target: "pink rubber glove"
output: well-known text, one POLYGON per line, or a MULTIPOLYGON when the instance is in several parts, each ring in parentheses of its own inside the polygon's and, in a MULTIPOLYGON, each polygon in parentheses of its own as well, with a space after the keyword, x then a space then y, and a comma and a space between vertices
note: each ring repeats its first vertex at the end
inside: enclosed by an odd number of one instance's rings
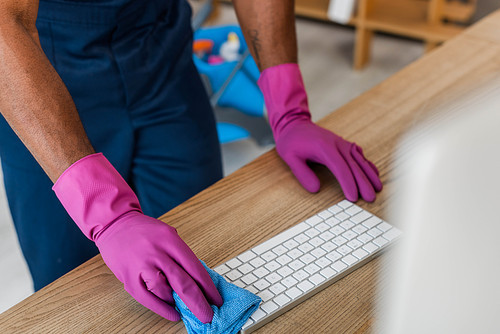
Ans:
POLYGON ((382 184, 379 178, 379 173, 375 165, 365 158, 360 147, 327 130, 316 125, 312 122, 308 106, 307 96, 298 64, 288 63, 268 68, 263 71, 258 82, 259 86, 263 92, 270 123, 275 139, 277 152, 289 166, 296 177, 305 189, 311 192, 317 192, 320 188, 320 181, 307 164, 307 162, 318 163, 327 166, 337 179, 347 199, 354 202, 358 200, 359 194, 365 200, 370 202, 375 200, 375 193, 382 189, 382 184))
POLYGON ((57 196, 67 211, 85 235, 96 243, 105 262, 119 280, 124 284, 125 290, 141 304, 163 317, 172 321, 180 321, 180 314, 175 310, 172 289, 176 291, 181 298, 197 318, 204 323, 210 323, 214 314, 209 303, 220 307, 223 301, 208 273, 192 251, 177 234, 176 229, 156 219, 143 215, 137 197, 125 181, 101 153, 87 156, 70 166, 59 178, 53 188, 57 196))

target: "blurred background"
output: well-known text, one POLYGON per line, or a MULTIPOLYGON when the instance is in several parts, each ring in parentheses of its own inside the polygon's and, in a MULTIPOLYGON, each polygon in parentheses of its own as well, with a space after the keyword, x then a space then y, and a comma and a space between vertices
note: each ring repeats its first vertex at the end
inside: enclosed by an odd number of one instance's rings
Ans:
MULTIPOLYGON (((395 73, 424 54, 429 52, 473 23, 500 7, 500 0, 359 0, 350 7, 339 8, 334 6, 334 0, 296 0, 297 26, 299 60, 309 98, 309 103, 314 122, 318 120, 395 73)), ((244 40, 239 40, 236 64, 240 63, 241 69, 231 66, 223 79, 210 72, 211 66, 226 61, 214 58, 208 63, 208 54, 221 46, 211 49, 199 44, 195 57, 216 111, 222 148, 225 176, 230 174, 262 154, 273 148, 272 139, 266 129, 265 112, 261 105, 245 110, 246 105, 239 106, 238 101, 244 101, 246 92, 255 91, 255 74, 250 59, 243 59, 244 40)), ((8 209, 0 169, 0 313, 33 293, 31 279, 19 247, 8 209)), ((208 5, 206 1, 190 0, 196 18, 201 19, 202 25, 196 33, 195 38, 206 39, 216 33, 223 36, 223 43, 231 40, 223 26, 238 24, 230 1, 222 1, 208 5), (208 8, 208 16, 203 15, 208 8)))

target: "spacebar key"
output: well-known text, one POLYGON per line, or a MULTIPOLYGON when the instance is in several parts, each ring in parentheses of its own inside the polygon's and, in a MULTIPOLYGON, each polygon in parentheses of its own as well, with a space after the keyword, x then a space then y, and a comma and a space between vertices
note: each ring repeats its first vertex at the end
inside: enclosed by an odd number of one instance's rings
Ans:
POLYGON ((252 249, 252 251, 259 255, 275 247, 276 246, 281 244, 287 240, 305 231, 311 227, 303 221, 293 227, 281 233, 257 246, 252 249))

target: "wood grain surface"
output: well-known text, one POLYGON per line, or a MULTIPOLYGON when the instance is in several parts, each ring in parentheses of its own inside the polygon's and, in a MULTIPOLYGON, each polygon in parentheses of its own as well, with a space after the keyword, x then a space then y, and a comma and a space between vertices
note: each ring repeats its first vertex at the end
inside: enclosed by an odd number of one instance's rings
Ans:
MULTIPOLYGON (((366 156, 379 167, 384 187, 374 203, 358 202, 360 206, 383 218, 387 218, 387 207, 395 193, 394 186, 398 179, 393 158, 393 154, 402 136, 424 117, 440 117, 439 110, 452 100, 500 73, 500 11, 497 11, 436 50, 428 54, 390 78, 318 122, 323 126, 362 146, 366 156)), ((212 268, 344 198, 339 185, 325 167, 315 166, 322 184, 321 191, 315 195, 304 191, 273 150, 164 215, 160 218, 177 228, 180 235, 202 260, 212 268)), ((119 332, 146 333, 186 333, 183 324, 166 321, 135 302, 123 289, 121 284, 97 256, 0 315, 0 333, 115 333, 119 332)), ((369 333, 375 321, 374 306, 378 284, 380 290, 385 288, 380 258, 369 263, 257 331, 257 333, 369 333)))

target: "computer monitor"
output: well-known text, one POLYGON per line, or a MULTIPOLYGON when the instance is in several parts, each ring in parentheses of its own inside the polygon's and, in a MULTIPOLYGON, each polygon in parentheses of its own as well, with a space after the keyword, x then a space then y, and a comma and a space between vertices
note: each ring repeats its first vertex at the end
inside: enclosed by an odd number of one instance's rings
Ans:
POLYGON ((386 259, 384 271, 389 277, 381 281, 376 332, 385 334, 440 333, 500 333, 500 79, 491 81, 460 99, 453 101, 441 120, 425 122, 404 139, 395 159, 397 179, 396 199, 391 203, 388 221, 403 230, 403 237, 386 259))

